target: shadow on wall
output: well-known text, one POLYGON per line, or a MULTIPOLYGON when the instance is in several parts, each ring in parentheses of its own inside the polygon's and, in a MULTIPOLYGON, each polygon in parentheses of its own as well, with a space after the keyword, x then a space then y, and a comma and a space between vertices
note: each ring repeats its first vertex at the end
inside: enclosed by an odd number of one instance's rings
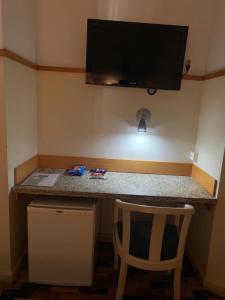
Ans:
POLYGON ((220 287, 225 291, 225 285, 224 287, 225 279, 225 259, 224 255, 225 251, 225 240, 224 236, 225 228, 225 150, 224 153, 222 168, 219 185, 218 196, 218 202, 216 206, 213 218, 213 226, 212 230, 210 247, 209 256, 209 260, 206 279, 206 286, 208 282, 220 287))
POLYGON ((225 244, 223 239, 225 228, 225 218, 224 220, 225 210, 225 151, 224 154, 222 169, 220 179, 218 195, 218 202, 216 207, 207 207, 204 205, 196 205, 196 212, 192 219, 191 226, 189 231, 188 242, 188 252, 195 267, 197 272, 202 280, 211 278, 209 281, 213 281, 212 278, 219 277, 215 274, 225 274, 225 270, 218 271, 218 267, 221 266, 225 269, 225 259, 223 263, 224 253, 222 259, 219 254, 225 252, 225 244))
POLYGON ((16 195, 11 191, 9 195, 9 200, 10 222, 10 226, 11 248, 11 267, 12 275, 15 276, 24 260, 25 256, 27 253, 27 213, 26 209, 31 200, 29 196, 24 197, 23 195, 18 199, 16 195))

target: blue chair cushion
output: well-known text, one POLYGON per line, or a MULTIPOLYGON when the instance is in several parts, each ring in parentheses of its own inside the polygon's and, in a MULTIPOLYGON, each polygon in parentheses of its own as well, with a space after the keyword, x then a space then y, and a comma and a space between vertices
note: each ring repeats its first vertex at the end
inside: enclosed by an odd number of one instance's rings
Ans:
MULTIPOLYGON (((133 256, 144 259, 148 259, 149 255, 149 246, 151 234, 152 226, 152 222, 146 221, 132 221, 131 226, 130 251, 128 252, 133 256)), ((162 245, 161 256, 161 260, 166 260, 175 258, 177 254, 178 245, 179 241, 179 237, 176 226, 173 224, 166 224, 164 230, 162 245)), ((120 221, 118 224, 118 230, 120 241, 122 241, 122 224, 120 221)))

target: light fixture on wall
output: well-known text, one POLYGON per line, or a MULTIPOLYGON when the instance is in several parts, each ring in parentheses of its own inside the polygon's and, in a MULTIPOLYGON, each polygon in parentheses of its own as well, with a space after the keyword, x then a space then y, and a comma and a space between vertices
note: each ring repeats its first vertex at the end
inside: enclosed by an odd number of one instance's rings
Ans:
POLYGON ((139 133, 143 133, 147 131, 147 122, 149 122, 151 118, 151 112, 147 109, 143 108, 139 110, 138 110, 136 114, 136 118, 138 122, 138 126, 137 131, 139 133))

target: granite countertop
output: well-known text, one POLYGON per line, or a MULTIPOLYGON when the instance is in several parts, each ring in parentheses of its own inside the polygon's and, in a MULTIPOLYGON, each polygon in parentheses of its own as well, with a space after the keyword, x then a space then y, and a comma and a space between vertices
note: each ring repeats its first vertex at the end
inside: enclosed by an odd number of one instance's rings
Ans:
POLYGON ((36 171, 47 173, 60 173, 61 175, 54 187, 45 187, 18 185, 13 186, 13 192, 20 194, 52 195, 59 196, 72 196, 96 198, 105 198, 114 199, 119 198, 125 200, 131 199, 156 200, 161 200, 190 203, 216 203, 216 198, 212 196, 200 185, 190 177, 184 176, 158 175, 150 174, 125 173, 113 172, 106 172, 106 180, 98 179, 89 179, 89 175, 87 171, 83 176, 79 177, 65 176, 63 169, 39 169, 36 171))

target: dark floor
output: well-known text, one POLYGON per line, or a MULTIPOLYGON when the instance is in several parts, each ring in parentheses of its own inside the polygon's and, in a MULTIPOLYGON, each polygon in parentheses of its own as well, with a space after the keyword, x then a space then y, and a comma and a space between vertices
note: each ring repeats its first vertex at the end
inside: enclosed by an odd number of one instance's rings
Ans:
MULTIPOLYGON (((113 271, 113 252, 112 245, 108 243, 100 243, 98 246, 98 256, 96 268, 94 276, 94 282, 92 287, 66 287, 43 285, 29 283, 27 279, 27 271, 25 270, 21 272, 17 280, 14 284, 0 284, 0 300, 19 300, 23 299, 56 300, 85 300, 89 299, 94 300, 113 300, 114 298, 117 282, 118 274, 113 271)), ((127 283, 124 300, 148 300, 172 300, 173 290, 173 275, 166 272, 149 272, 138 270, 133 268, 129 268, 128 273, 127 283)), ((207 300, 224 299, 204 290, 196 277, 190 264, 186 258, 184 260, 182 277, 181 292, 182 300, 207 300)))

